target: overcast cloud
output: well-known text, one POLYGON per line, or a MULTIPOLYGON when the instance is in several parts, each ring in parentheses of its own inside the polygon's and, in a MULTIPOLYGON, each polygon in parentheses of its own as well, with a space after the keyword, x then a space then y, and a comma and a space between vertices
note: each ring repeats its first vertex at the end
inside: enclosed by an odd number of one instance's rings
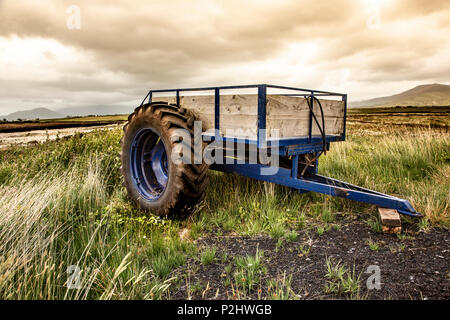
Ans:
POLYGON ((303 1, 297 0, 213 1, 209 0, 187 1, 126 1, 0 0, 0 114, 37 107, 47 107, 56 110, 63 107, 120 105, 132 107, 141 100, 149 88, 180 87, 259 83, 268 83, 321 89, 348 93, 351 100, 394 94, 420 84, 450 82, 450 0, 375 0, 303 1), (81 29, 69 29, 66 22, 72 15, 66 11, 72 4, 80 8, 81 29))

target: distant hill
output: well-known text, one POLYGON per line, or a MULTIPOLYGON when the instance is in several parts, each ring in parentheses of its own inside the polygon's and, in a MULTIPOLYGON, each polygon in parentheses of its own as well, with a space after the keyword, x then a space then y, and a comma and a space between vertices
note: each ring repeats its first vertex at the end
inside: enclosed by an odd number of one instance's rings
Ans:
POLYGON ((47 119, 62 118, 66 115, 51 110, 46 108, 36 108, 34 109, 22 111, 18 111, 10 114, 6 116, 0 116, 0 119, 7 119, 8 121, 12 121, 20 119, 25 120, 31 120, 39 118, 40 119, 47 119))
POLYGON ((386 107, 405 106, 450 106, 450 85, 438 84, 427 84, 418 86, 404 92, 390 96, 376 98, 367 100, 351 102, 349 104, 350 108, 386 107))

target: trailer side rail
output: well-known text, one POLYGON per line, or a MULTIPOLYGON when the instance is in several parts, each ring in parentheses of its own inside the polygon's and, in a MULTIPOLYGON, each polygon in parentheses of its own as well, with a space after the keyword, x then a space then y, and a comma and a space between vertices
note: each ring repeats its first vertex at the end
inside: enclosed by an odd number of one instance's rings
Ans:
MULTIPOLYGON (((150 104, 153 100, 153 93, 176 93, 176 104, 180 107, 180 101, 181 93, 185 92, 206 91, 213 91, 215 98, 215 134, 214 139, 226 141, 231 140, 235 142, 239 139, 227 137, 220 135, 220 95, 222 90, 257 89, 258 100, 257 113, 257 133, 266 129, 267 99, 267 89, 276 89, 294 91, 299 93, 285 94, 279 94, 284 96, 313 97, 340 97, 344 103, 344 126, 342 134, 338 136, 332 135, 326 135, 326 142, 345 141, 346 131, 347 101, 347 94, 318 90, 282 86, 265 84, 256 84, 254 85, 223 86, 213 87, 209 87, 166 89, 162 89, 150 90, 142 101, 141 106, 148 100, 150 104)), ((281 139, 277 141, 281 147, 296 145, 314 144, 315 138, 312 133, 312 113, 310 110, 309 132, 307 137, 298 137, 281 139)), ((273 143, 272 139, 267 139, 265 135, 257 134, 257 141, 249 140, 244 143, 255 144, 259 147, 270 147, 273 143)), ((314 103, 314 98, 311 102, 314 103)))

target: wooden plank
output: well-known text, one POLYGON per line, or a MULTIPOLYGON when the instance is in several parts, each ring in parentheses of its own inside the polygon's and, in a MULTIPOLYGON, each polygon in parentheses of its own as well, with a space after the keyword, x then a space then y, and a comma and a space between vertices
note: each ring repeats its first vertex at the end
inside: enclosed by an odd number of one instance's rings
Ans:
POLYGON ((397 227, 401 226, 401 222, 399 213, 394 209, 382 208, 378 208, 382 224, 388 226, 397 227))
MULTIPOLYGON (((292 117, 289 119, 276 119, 270 118, 266 120, 267 124, 268 136, 271 136, 271 132, 274 128, 279 130, 279 136, 283 138, 290 137, 305 137, 309 135, 309 116, 306 118, 302 118, 292 117)), ((328 135, 340 135, 343 131, 344 119, 342 118, 325 117, 325 133, 328 135)), ((320 135, 320 130, 314 120, 313 125, 312 135, 320 135)), ((318 118, 319 123, 322 125, 321 118, 318 118)))
POLYGON ((399 213, 394 209, 382 208, 378 208, 378 210, 380 217, 382 225, 383 232, 388 233, 400 233, 401 231, 401 221, 399 213))
MULTIPOLYGON (((267 116, 269 117, 275 115, 300 116, 298 115, 309 116, 309 108, 307 99, 300 97, 273 95, 267 95, 267 116)), ((343 117, 344 113, 344 102, 335 100, 319 99, 322 105, 322 108, 325 116, 334 117, 343 117)), ((320 108, 316 100, 313 104, 314 113, 319 117, 320 115, 320 108)))
POLYGON ((383 233, 388 234, 396 234, 401 233, 401 227, 382 226, 383 233))

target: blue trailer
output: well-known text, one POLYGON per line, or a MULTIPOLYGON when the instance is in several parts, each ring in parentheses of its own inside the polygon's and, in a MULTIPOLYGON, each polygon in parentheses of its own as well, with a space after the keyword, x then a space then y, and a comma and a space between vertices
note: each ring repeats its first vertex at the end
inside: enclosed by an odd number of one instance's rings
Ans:
MULTIPOLYGON (((263 84, 251 85, 175 89, 150 90, 140 105, 130 117, 124 128, 124 136, 122 140, 122 171, 129 196, 143 209, 160 214, 167 214, 188 211, 203 199, 208 181, 206 171, 209 169, 236 174, 289 187, 300 192, 316 192, 362 202, 373 204, 379 207, 394 209, 405 215, 417 217, 421 216, 407 200, 402 199, 327 177, 318 174, 318 158, 329 149, 331 142, 344 141, 346 135, 347 95, 333 92, 263 84), (199 107, 209 120, 213 131, 203 133, 211 142, 220 141, 229 145, 239 145, 275 154, 280 158, 279 167, 275 174, 261 174, 262 169, 268 169, 272 165, 259 162, 227 161, 209 164, 201 163, 174 164, 169 156, 183 140, 178 138, 174 139, 171 129, 185 129, 192 133, 194 129, 193 122, 196 117, 196 111, 185 107, 191 101, 191 109, 199 107), (237 136, 228 136, 221 130, 224 122, 232 126, 224 114, 224 104, 235 96, 224 99, 224 92, 239 92, 255 90, 254 96, 248 95, 242 99, 255 102, 254 121, 251 115, 244 115, 249 119, 246 123, 254 124, 256 135, 244 138, 237 136), (287 119, 278 120, 273 104, 268 111, 269 101, 274 97, 291 101, 302 101, 306 107, 297 113, 307 114, 307 120, 301 123, 302 128, 295 127, 296 122, 287 119), (267 134, 268 118, 272 127, 278 123, 285 124, 293 132, 299 134, 274 138, 267 134), (331 113, 334 105, 342 109, 337 118, 324 115, 325 98, 341 102, 327 105, 331 113), (342 120, 337 132, 328 133, 326 126, 327 121, 334 125, 342 120), (201 96, 188 99, 194 92, 202 92, 201 96), (273 96, 269 91, 278 91, 273 96), (294 97, 302 100, 293 100, 288 97, 294 97)), ((234 104, 226 108, 231 114, 234 104)), ((293 107, 280 104, 284 107, 294 110, 297 105, 293 107)))

